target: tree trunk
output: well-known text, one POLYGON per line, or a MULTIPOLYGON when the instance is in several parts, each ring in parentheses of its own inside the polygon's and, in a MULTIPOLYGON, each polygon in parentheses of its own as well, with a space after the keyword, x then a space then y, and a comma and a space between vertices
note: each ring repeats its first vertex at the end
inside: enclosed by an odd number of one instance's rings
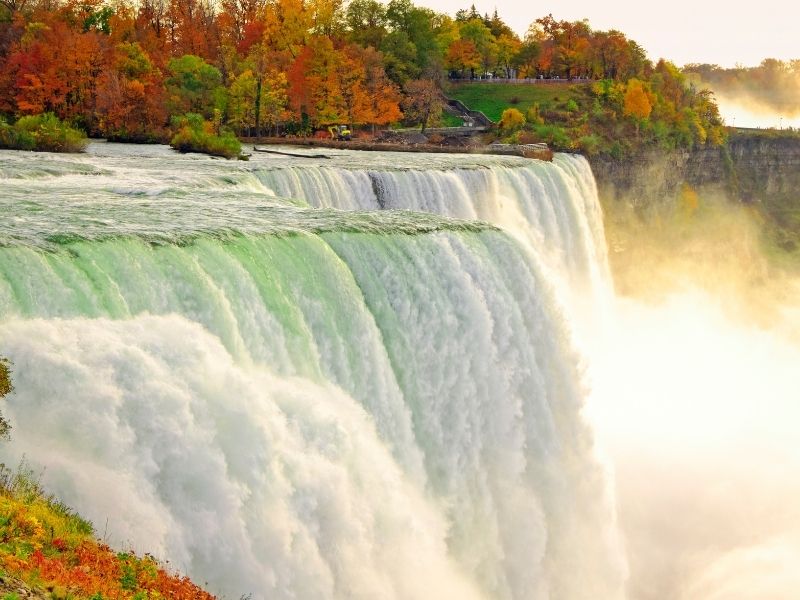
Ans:
POLYGON ((255 102, 255 124, 256 138, 260 137, 260 108, 261 102, 262 82, 262 78, 260 75, 257 80, 257 84, 255 102))

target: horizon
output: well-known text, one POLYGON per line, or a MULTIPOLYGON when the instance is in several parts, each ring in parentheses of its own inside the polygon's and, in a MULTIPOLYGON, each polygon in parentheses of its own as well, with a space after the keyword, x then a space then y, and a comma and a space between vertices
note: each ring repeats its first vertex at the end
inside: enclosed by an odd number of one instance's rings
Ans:
POLYGON ((573 21, 588 19, 593 29, 600 30, 617 29, 642 46, 653 61, 663 58, 681 66, 691 63, 707 63, 729 68, 739 65, 749 67, 758 66, 766 57, 786 61, 800 58, 800 46, 797 42, 796 26, 800 21, 800 5, 786 5, 777 0, 765 0, 758 12, 767 15, 780 15, 779 19, 757 21, 753 15, 730 6, 718 7, 711 3, 699 3, 688 0, 678 0, 656 17, 643 11, 640 5, 627 0, 599 4, 586 0, 575 0, 569 4, 533 5, 522 5, 505 0, 418 0, 418 4, 453 15, 458 9, 469 8, 473 3, 481 14, 492 13, 497 8, 499 15, 522 37, 533 21, 550 13, 557 19, 573 21))

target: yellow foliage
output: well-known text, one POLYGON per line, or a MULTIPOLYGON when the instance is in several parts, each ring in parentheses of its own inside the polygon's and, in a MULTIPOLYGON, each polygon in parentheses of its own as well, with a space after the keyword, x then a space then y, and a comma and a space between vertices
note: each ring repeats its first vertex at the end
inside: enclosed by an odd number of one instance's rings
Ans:
POLYGON ((631 79, 627 85, 627 89, 624 96, 624 103, 623 114, 626 116, 631 116, 637 119, 643 120, 648 118, 652 111, 652 104, 642 82, 636 79, 631 79))
POLYGON ((512 131, 520 128, 525 125, 526 121, 525 117, 517 108, 510 108, 503 111, 500 122, 500 127, 505 131, 512 131))

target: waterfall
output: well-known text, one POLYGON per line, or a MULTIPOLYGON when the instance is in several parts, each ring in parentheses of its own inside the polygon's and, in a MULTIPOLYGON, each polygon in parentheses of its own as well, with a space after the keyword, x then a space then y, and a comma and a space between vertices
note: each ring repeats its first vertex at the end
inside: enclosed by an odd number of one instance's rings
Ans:
POLYGON ((557 290, 567 280, 603 283, 607 270, 593 180, 583 160, 560 155, 554 164, 478 157, 466 165, 449 158, 374 156, 367 166, 349 152, 305 165, 265 158, 246 165, 111 144, 93 146, 88 157, 35 157, 4 151, 0 205, 8 224, 0 234, 0 353, 13 359, 16 390, 3 409, 15 429, 1 457, 44 469, 43 484, 105 531, 112 545, 152 552, 227 597, 329 599, 569 599, 622 597, 624 568, 605 480, 583 418, 583 370, 557 290))

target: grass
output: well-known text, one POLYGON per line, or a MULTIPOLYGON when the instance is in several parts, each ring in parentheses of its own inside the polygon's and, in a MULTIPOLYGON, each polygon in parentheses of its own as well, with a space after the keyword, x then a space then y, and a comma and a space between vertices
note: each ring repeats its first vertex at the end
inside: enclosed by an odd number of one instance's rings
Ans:
POLYGON ((570 100, 576 100, 585 94, 586 84, 556 84, 552 83, 518 84, 463 83, 449 85, 446 90, 446 94, 451 98, 459 100, 471 109, 480 111, 493 121, 498 122, 504 110, 513 107, 518 109, 524 114, 533 104, 538 104, 542 111, 556 110, 564 108, 570 100))
MULTIPOLYGON (((58 600, 214 600, 214 597, 195 585, 187 578, 168 572, 151 556, 137 557, 134 553, 116 552, 95 538, 92 524, 54 497, 45 493, 29 469, 22 465, 14 472, 0 463, 0 586, 1 600, 18 600, 16 593, 7 590, 16 581, 31 591, 31 597, 58 600)), ((13 391, 8 361, 0 356, 0 399, 13 391)))
POLYGON ((442 127, 461 127, 463 124, 463 120, 459 117, 446 112, 442 113, 442 127))
POLYGON ((92 525, 52 496, 45 494, 29 470, 22 467, 14 472, 0 464, 0 575, 17 579, 33 590, 46 590, 52 598, 62 600, 214 600, 212 596, 187 579, 168 572, 151 556, 139 557, 129 552, 116 552, 95 539, 92 525))

